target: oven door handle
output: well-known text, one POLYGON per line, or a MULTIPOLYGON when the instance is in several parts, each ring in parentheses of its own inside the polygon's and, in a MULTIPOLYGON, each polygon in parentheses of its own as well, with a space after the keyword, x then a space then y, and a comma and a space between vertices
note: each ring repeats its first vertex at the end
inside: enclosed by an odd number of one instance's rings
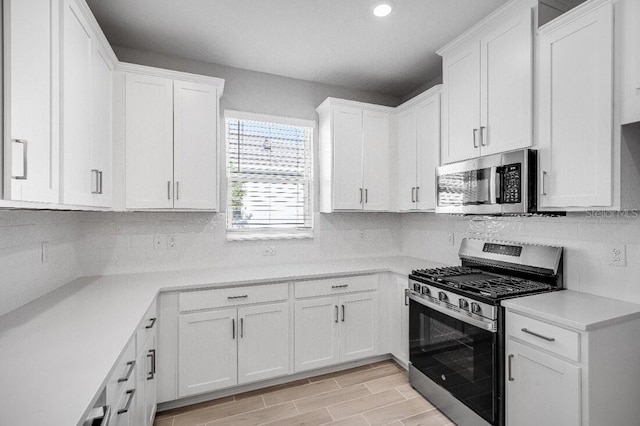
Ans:
POLYGON ((497 333, 497 325, 496 321, 488 320, 484 321, 470 316, 465 313, 461 313, 451 309, 446 308, 436 304, 426 302, 423 298, 413 291, 409 289, 409 298, 424 306, 461 321, 467 324, 469 324, 490 332, 497 333))

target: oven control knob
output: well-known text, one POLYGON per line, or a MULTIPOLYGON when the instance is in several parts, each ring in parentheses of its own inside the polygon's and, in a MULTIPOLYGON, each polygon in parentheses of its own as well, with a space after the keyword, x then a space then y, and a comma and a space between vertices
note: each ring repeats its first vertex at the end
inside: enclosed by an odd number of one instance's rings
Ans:
POLYGON ((430 290, 427 286, 423 286, 421 290, 421 294, 424 295, 430 296, 431 294, 430 290))
POLYGON ((469 311, 469 304, 467 300, 461 298, 460 300, 459 298, 459 308, 465 310, 469 311))
POLYGON ((472 302, 471 305, 471 312, 475 314, 481 314, 482 312, 481 306, 478 304, 474 302, 472 302))
POLYGON ((419 293, 421 288, 421 285, 417 283, 414 283, 413 286, 413 290, 419 293))
POLYGON ((438 299, 443 302, 447 302, 448 301, 448 297, 447 297, 446 293, 442 292, 438 292, 438 299))

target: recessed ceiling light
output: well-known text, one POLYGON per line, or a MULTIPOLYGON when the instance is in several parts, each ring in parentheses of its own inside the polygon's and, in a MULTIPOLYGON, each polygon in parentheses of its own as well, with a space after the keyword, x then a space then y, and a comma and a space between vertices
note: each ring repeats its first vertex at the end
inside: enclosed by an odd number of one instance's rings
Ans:
POLYGON ((376 5, 373 9, 373 14, 378 17, 385 17, 389 15, 391 13, 392 9, 392 5, 389 3, 381 3, 376 5))

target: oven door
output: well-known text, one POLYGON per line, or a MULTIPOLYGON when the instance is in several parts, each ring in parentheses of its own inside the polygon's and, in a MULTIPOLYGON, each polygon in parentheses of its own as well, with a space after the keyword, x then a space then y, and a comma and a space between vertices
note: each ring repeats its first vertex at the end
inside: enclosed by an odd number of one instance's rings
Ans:
POLYGON ((498 333, 481 328, 464 320, 464 315, 459 315, 455 318, 410 298, 410 318, 409 322, 410 360, 412 366, 425 375, 492 425, 497 424, 499 410, 498 391, 498 333))

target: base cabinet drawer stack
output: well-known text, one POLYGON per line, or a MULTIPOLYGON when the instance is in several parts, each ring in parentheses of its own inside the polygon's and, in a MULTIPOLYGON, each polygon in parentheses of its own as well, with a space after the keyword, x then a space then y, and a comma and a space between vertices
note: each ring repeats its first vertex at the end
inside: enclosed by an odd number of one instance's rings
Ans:
POLYGON ((290 373, 290 321, 288 297, 288 284, 274 284, 229 289, 209 290, 180 293, 179 300, 178 334, 179 338, 178 359, 178 398, 288 374, 290 373))
POLYGON ((378 304, 377 299, 378 277, 374 275, 295 283, 295 372, 318 368, 338 363, 378 355, 378 330, 377 319, 378 304))

